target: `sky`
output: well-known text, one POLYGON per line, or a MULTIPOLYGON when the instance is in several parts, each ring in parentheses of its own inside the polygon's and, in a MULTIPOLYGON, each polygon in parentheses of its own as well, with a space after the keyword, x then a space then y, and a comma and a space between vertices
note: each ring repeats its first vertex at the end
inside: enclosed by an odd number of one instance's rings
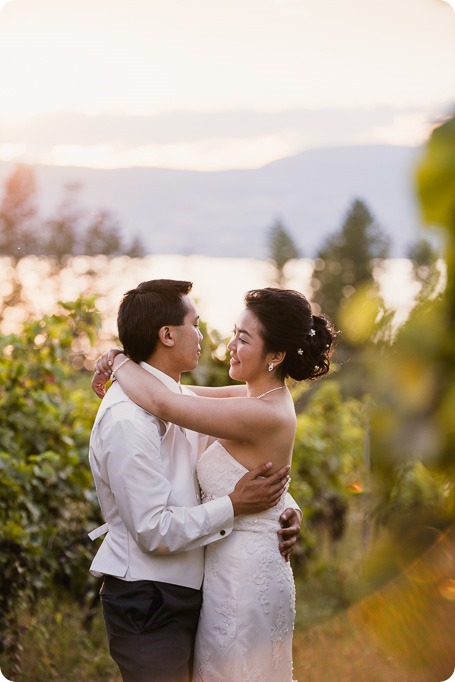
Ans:
POLYGON ((436 123, 455 109, 455 14, 452 3, 440 0, 161 0, 0 0, 0 161, 107 168, 141 166, 203 170, 255 167, 312 148, 366 144, 420 145, 436 123))

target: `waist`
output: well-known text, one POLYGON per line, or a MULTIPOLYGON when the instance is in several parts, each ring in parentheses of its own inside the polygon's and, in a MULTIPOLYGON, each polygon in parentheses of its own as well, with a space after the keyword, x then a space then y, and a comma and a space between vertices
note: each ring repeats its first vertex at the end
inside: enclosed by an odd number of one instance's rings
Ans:
POLYGON ((245 531, 261 533, 262 534, 267 533, 271 533, 275 534, 280 527, 279 518, 281 511, 269 516, 256 516, 249 515, 239 516, 234 519, 233 531, 245 531))
POLYGON ((195 589, 199 589, 202 583, 204 567, 204 551, 202 547, 183 552, 161 555, 150 553, 143 553, 133 542, 115 543, 109 532, 91 563, 90 572, 97 577, 108 575, 126 581, 149 580, 183 586, 195 589))
POLYGON ((139 588, 142 586, 146 586, 151 583, 155 584, 159 588, 169 592, 176 591, 178 590, 182 595, 186 593, 189 595, 202 592, 201 590, 161 581, 151 580, 141 580, 129 581, 121 579, 109 574, 105 574, 100 592, 100 595, 106 591, 112 594, 117 594, 121 595, 130 591, 131 587, 139 588))

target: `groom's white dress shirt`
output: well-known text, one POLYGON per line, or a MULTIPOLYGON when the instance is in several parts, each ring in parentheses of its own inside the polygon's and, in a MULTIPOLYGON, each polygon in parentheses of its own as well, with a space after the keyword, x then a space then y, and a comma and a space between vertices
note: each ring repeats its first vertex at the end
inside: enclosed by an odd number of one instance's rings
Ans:
MULTIPOLYGON (((91 433, 89 457, 102 513, 107 524, 91 534, 92 539, 107 530, 107 534, 92 563, 90 570, 96 576, 107 574, 129 581, 138 580, 154 580, 199 589, 202 583, 204 567, 204 546, 228 535, 232 531, 234 515, 230 498, 226 496, 201 505, 195 471, 199 449, 205 445, 207 438, 161 420, 145 411, 128 398, 117 381, 108 391, 101 404, 91 433)), ((182 392, 182 387, 170 377, 146 363, 140 364, 175 392, 182 392)))

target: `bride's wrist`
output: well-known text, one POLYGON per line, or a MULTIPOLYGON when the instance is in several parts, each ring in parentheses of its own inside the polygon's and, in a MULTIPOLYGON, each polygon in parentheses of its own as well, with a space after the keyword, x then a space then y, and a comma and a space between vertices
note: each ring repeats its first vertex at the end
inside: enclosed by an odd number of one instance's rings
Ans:
POLYGON ((120 368, 126 364, 130 359, 127 355, 122 352, 117 354, 114 360, 112 367, 111 377, 111 381, 115 381, 118 372, 120 368))

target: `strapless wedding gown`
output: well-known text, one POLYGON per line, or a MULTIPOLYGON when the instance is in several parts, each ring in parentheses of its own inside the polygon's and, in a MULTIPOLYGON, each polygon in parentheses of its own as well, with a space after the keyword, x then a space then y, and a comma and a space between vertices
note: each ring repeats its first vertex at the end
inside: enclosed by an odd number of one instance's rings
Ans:
MULTIPOLYGON (((285 508, 284 494, 276 507, 258 514, 235 517, 233 531, 228 537, 206 546, 203 602, 195 646, 194 682, 292 682, 292 637, 295 613, 295 590, 291 567, 280 555, 278 545, 279 516, 285 508)), ((199 459, 197 470, 203 500, 210 500, 230 493, 247 469, 233 458, 219 442, 215 441, 199 459)))

